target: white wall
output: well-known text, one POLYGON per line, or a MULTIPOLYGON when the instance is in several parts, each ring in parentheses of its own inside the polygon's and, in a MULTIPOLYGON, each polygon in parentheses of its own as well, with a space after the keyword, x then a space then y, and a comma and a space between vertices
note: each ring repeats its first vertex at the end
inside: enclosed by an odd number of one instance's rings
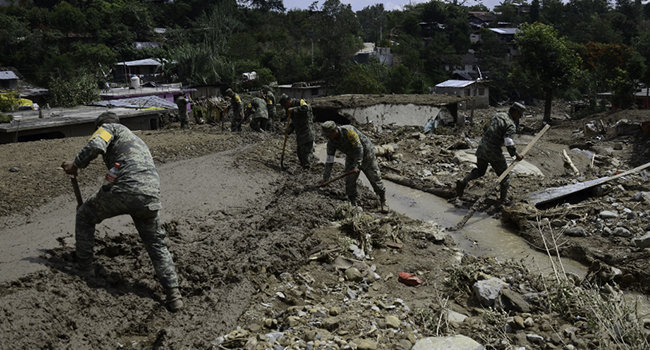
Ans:
POLYGON ((428 120, 438 115, 441 107, 423 105, 405 104, 396 105, 392 104, 379 104, 368 107, 340 109, 340 113, 344 115, 350 119, 362 124, 371 123, 378 125, 389 124, 393 124, 401 126, 424 126, 428 120))

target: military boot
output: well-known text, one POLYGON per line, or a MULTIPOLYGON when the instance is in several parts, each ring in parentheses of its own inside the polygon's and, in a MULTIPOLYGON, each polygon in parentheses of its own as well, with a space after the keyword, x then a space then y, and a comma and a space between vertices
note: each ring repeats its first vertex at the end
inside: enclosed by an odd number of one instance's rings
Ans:
POLYGON ((508 190, 509 185, 503 185, 503 183, 500 187, 500 195, 499 200, 502 205, 507 206, 513 205, 512 204, 512 200, 508 198, 508 194, 507 196, 508 190))
POLYGON ((389 208, 386 202, 385 193, 381 193, 379 196, 380 204, 380 211, 383 213, 387 213, 389 208))
POLYGON ((180 293, 179 288, 171 288, 166 290, 166 300, 168 308, 171 312, 176 312, 183 308, 183 304, 182 297, 180 293))
POLYGON ((93 263, 92 258, 84 259, 77 258, 76 261, 75 269, 79 276, 85 278, 91 278, 95 277, 95 269, 93 263))
POLYGON ((456 185, 456 191, 457 197, 461 197, 463 195, 465 188, 467 184, 467 180, 466 182, 463 178, 462 180, 457 180, 456 185))

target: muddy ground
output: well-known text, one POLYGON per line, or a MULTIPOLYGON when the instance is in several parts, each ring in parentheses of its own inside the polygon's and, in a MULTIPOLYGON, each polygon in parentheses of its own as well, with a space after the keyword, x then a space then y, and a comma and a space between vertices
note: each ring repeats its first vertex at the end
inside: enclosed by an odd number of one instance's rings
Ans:
MULTIPOLYGON (((0 184, 1 281, 0 290, 0 348, 197 349, 245 348, 250 349, 409 349, 424 337, 464 334, 490 348, 575 349, 644 348, 648 343, 633 332, 609 336, 585 306, 568 299, 577 284, 588 284, 610 292, 603 297, 613 303, 619 298, 618 288, 648 293, 649 250, 634 247, 630 240, 648 231, 649 203, 639 193, 650 191, 644 172, 622 178, 575 203, 534 210, 525 200, 527 194, 535 190, 609 175, 650 161, 647 139, 639 136, 587 137, 578 133, 586 120, 561 119, 526 157, 543 171, 544 178, 514 177, 511 181, 515 205, 500 208, 490 199, 484 210, 513 224, 517 232, 537 248, 543 245, 537 222, 548 218, 546 237, 553 231, 561 253, 594 266, 588 281, 572 280, 562 295, 554 293, 548 278, 537 275, 515 262, 465 256, 441 228, 394 213, 379 213, 371 190, 362 189, 361 210, 347 206, 342 182, 317 191, 308 186, 320 181, 322 163, 307 172, 299 169, 290 137, 286 172, 279 168, 282 134, 228 133, 202 124, 184 132, 175 125, 160 131, 137 132, 151 149, 161 175, 163 212, 168 244, 176 262, 186 307, 174 315, 164 308, 162 291, 154 276, 152 266, 128 217, 108 220, 97 227, 95 278, 83 278, 74 273, 72 261, 75 204, 68 180, 58 168, 60 162, 73 157, 85 141, 83 137, 0 145, 0 162, 4 175, 0 184), (514 303, 503 303, 503 296, 491 309, 478 301, 472 285, 496 277, 509 284, 514 303), (582 175, 577 178, 566 170, 559 152, 578 148, 597 154, 593 167, 587 152, 569 152, 582 175), (414 273, 424 283, 414 287, 398 280, 399 272, 414 273), (599 213, 607 210, 621 213, 617 219, 598 220, 599 213), (583 227, 584 237, 563 234, 569 227, 583 227)), ((441 129, 425 137, 418 128, 364 129, 377 145, 393 144, 394 152, 380 159, 383 173, 401 176, 410 185, 443 194, 452 192, 454 181, 473 165, 456 161, 454 151, 477 143, 481 127, 469 126, 463 131, 441 129)), ((492 173, 471 183, 462 199, 448 199, 459 207, 468 207, 497 177, 492 173)), ((104 169, 98 160, 79 177, 85 197, 99 186, 104 169)), ((529 141, 541 125, 539 111, 531 110, 523 120, 521 142, 529 141)), ((602 115, 591 118, 650 120, 650 114, 637 111, 602 115)), ((474 122, 479 126, 495 109, 475 111, 474 122)), ((642 328, 645 322, 634 317, 633 324, 642 328)))

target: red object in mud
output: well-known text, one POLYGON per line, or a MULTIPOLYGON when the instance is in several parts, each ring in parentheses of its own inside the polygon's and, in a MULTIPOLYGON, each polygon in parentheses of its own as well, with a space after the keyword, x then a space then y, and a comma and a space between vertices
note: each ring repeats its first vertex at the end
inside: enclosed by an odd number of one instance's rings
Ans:
POLYGON ((405 272, 402 272, 398 273, 398 278, 399 282, 403 283, 410 286, 416 286, 422 284, 423 282, 417 275, 410 273, 405 272))

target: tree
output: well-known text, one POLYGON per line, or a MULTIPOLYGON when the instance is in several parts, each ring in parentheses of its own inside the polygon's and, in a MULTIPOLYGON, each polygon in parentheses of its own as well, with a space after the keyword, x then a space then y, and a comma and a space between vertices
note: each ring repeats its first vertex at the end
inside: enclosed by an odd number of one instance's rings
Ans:
POLYGON ((516 34, 515 38, 520 54, 518 61, 519 67, 543 93, 545 102, 544 121, 550 123, 551 104, 554 90, 570 85, 579 74, 580 57, 568 47, 565 39, 558 36, 556 31, 553 27, 539 23, 522 25, 522 31, 516 34))

